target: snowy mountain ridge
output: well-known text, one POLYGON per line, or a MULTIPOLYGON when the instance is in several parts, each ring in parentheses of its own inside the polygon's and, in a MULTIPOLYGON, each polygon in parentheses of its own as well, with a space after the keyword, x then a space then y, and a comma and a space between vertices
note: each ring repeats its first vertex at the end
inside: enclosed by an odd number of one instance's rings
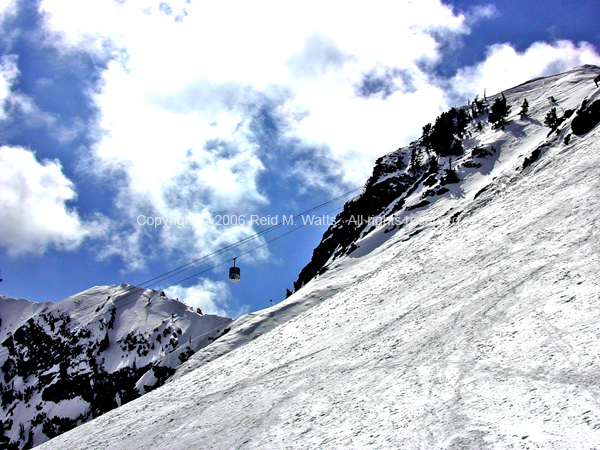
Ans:
MULTIPOLYGON (((459 136, 455 136, 462 144, 464 151, 457 155, 437 157, 434 149, 427 149, 422 138, 377 160, 371 177, 367 182, 364 192, 346 204, 343 212, 338 215, 334 225, 325 233, 321 242, 315 250, 311 261, 301 272, 295 284, 296 290, 314 277, 324 272, 332 261, 355 250, 358 241, 373 231, 381 223, 403 224, 408 220, 415 220, 411 211, 422 208, 434 202, 442 196, 464 195, 466 189, 486 186, 516 162, 512 158, 527 158, 529 152, 552 141, 548 128, 527 125, 543 125, 545 115, 552 107, 556 107, 564 114, 573 114, 581 105, 584 98, 587 104, 586 112, 600 107, 600 103, 594 103, 598 96, 596 92, 582 98, 580 89, 588 92, 598 68, 594 66, 583 66, 570 72, 530 81, 502 93, 481 100, 486 112, 477 112, 459 136), (513 107, 509 119, 510 125, 505 136, 499 137, 494 129, 478 129, 477 124, 487 125, 490 106, 503 95, 513 107), (527 96, 531 113, 520 118, 521 104, 527 96), (554 86, 576 84, 567 91, 551 95, 554 86), (450 165, 458 177, 453 180, 448 179, 446 172, 450 165), (517 133, 527 134, 527 148, 518 139, 517 133), (589 77, 587 86, 579 80, 585 72, 589 77), (357 217, 368 217, 369 220, 356 221, 357 217), (495 152, 500 146, 503 150, 501 154, 495 152)), ((574 134, 564 123, 560 130, 563 139, 574 134)), ((474 111, 474 104, 453 110, 474 111)), ((388 232, 396 227, 387 227, 388 232)), ((576 113, 573 120, 580 118, 576 113)))
MULTIPOLYGON (((600 193, 599 90, 593 81, 600 68, 584 65, 566 73, 535 80, 503 92, 512 109, 504 129, 490 127, 488 110, 471 119, 461 136, 462 154, 435 157, 420 140, 380 159, 364 195, 373 201, 354 200, 346 205, 345 214, 361 213, 366 217, 397 217, 400 222, 373 227, 331 229, 323 238, 322 257, 301 279, 297 291, 281 304, 234 320, 228 333, 192 356, 164 386, 41 445, 40 449, 244 449, 435 448, 439 449, 544 448, 600 448, 600 311, 597 307, 600 297, 600 241, 598 234, 600 193), (560 121, 551 129, 543 124, 550 109, 557 108, 560 121), (527 116, 518 112, 525 97, 530 104, 527 116)), ((488 98, 488 108, 499 97, 488 98)))
POLYGON ((200 315, 179 301, 166 298, 158 292, 122 284, 117 286, 97 286, 56 303, 37 303, 22 299, 0 297, 0 368, 3 376, 0 380, 0 391, 2 403, 2 448, 30 448, 161 385, 174 369, 197 350, 207 345, 226 328, 231 319, 210 315, 200 315))

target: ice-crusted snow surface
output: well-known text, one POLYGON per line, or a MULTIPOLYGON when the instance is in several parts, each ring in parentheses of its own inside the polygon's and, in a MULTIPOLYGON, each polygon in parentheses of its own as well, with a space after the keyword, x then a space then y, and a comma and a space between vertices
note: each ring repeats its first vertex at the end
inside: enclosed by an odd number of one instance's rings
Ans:
MULTIPOLYGON (((592 80, 600 68, 585 66, 560 75, 537 80, 504 92, 513 108, 506 130, 473 131, 464 157, 455 161, 461 182, 423 207, 395 213, 411 217, 402 228, 383 226, 363 236, 352 254, 332 262, 327 270, 281 304, 232 322, 230 332, 182 365, 171 382, 158 389, 42 445, 40 449, 339 449, 343 448, 496 449, 588 449, 600 447, 600 211, 600 126, 581 136, 571 134, 571 116, 551 136, 543 125, 551 94, 564 111, 579 108, 586 97, 592 104, 600 95, 592 80), (475 145, 494 146, 497 152, 476 169, 462 166, 475 145), (524 96, 530 103, 530 117, 521 119, 518 114, 524 96), (537 149, 538 158, 524 168, 524 163, 537 149)), ((406 201, 406 208, 421 203, 420 187, 406 201)))
POLYGON ((201 315, 178 300, 168 298, 155 291, 122 284, 117 286, 97 286, 56 303, 37 303, 22 299, 0 297, 0 394, 1 412, 0 448, 29 448, 122 404, 162 384, 185 359, 221 334, 232 319, 211 315, 201 315))

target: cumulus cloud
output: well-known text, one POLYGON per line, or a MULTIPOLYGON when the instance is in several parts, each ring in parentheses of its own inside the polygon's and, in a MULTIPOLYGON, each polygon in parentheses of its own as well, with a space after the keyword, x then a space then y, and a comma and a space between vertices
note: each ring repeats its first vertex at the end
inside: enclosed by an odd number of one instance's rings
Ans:
POLYGON ((167 288, 164 292, 171 298, 177 298, 185 304, 194 308, 200 308, 204 314, 217 314, 222 316, 226 316, 231 313, 227 302, 231 297, 231 293, 227 284, 221 281, 213 281, 209 279, 202 279, 196 284, 189 287, 184 287, 177 285, 167 288))
POLYGON ((28 253, 42 254, 50 247, 71 250, 80 245, 85 238, 100 231, 101 224, 97 222, 84 223, 75 210, 69 208, 68 203, 76 199, 74 184, 63 174, 61 164, 56 160, 46 160, 39 162, 32 151, 23 148, 2 146, 0 150, 0 245, 12 256, 28 253))
POLYGON ((481 95, 486 88, 488 94, 494 94, 534 78, 553 74, 565 71, 582 64, 591 64, 600 65, 600 56, 592 45, 586 42, 574 43, 570 41, 561 40, 553 43, 537 42, 533 44, 523 52, 519 52, 509 43, 498 44, 490 47, 487 52, 486 59, 477 65, 464 68, 458 71, 451 83, 455 92, 463 97, 473 98, 477 94, 481 95))
POLYGON ((365 8, 358 5, 310 0, 297 4, 270 0, 206 2, 129 0, 125 2, 89 0, 80 4, 65 0, 41 0, 40 11, 44 14, 49 42, 64 53, 86 51, 108 61, 102 75, 102 88, 91 96, 100 114, 86 167, 90 174, 111 182, 117 189, 115 204, 122 225, 104 254, 120 254, 138 269, 143 263, 142 243, 155 242, 166 251, 181 249, 191 255, 204 254, 254 231, 246 225, 218 229, 208 220, 197 221, 191 228, 141 229, 134 224, 138 214, 211 218, 218 214, 252 214, 269 204, 275 193, 267 191, 260 181, 275 159, 288 163, 281 176, 300 190, 317 189, 337 192, 365 183, 375 158, 418 136, 422 126, 461 97, 507 88, 530 77, 595 59, 596 52, 586 43, 537 44, 520 54, 507 44, 492 47, 483 63, 460 71, 452 80, 439 79, 430 69, 442 61, 444 48, 454 45, 476 21, 492 18, 498 11, 491 5, 482 5, 461 14, 439 0, 407 1, 379 0, 365 8))
MULTIPOLYGON (((115 204, 121 219, 133 224, 138 214, 166 216, 214 216, 218 214, 249 214, 270 203, 269 194, 259 185, 268 159, 277 158, 278 147, 262 148, 257 117, 267 104, 274 119, 280 124, 278 141, 293 158, 283 177, 295 177, 300 188, 337 189, 364 183, 374 159, 420 128, 422 122, 438 113, 443 92, 429 82, 429 76, 418 67, 440 60, 438 36, 465 34, 465 18, 437 0, 406 2, 382 0, 366 8, 311 1, 296 5, 273 1, 245 2, 158 2, 90 0, 81 5, 65 0, 43 0, 39 7, 45 18, 49 41, 68 57, 69 52, 87 51, 110 60, 103 74, 102 89, 92 97, 100 112, 94 149, 86 162, 91 174, 114 180, 119 189, 115 204), (357 94, 357 84, 368 82, 367 90, 379 89, 371 74, 386 74, 379 95, 357 94), (323 157, 320 165, 310 164, 316 156, 323 157)), ((249 226, 229 227, 225 230, 203 223, 185 231, 174 229, 152 230, 168 248, 183 248, 191 254, 205 253, 253 231, 249 226)), ((132 268, 144 260, 134 247, 150 237, 150 229, 121 230, 133 247, 124 251, 119 239, 105 249, 108 253, 136 255, 132 268)))

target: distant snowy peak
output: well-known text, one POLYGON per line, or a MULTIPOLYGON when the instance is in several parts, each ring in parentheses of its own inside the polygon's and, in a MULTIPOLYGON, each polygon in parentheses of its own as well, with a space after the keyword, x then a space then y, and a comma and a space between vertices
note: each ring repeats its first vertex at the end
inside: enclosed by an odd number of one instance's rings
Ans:
POLYGON ((178 300, 166 298, 162 293, 125 284, 109 286, 97 286, 55 303, 37 303, 26 300, 0 297, 0 366, 3 377, 0 381, 0 392, 2 399, 2 432, 0 443, 26 448, 40 443, 163 384, 176 368, 195 352, 223 334, 232 319, 211 315, 202 315, 178 300))
POLYGON ((429 134, 424 129, 421 138, 378 159, 362 194, 348 202, 333 224, 325 233, 320 244, 315 249, 310 262, 303 269, 294 285, 297 290, 317 276, 323 274, 332 262, 355 251, 363 253, 384 240, 384 236, 366 238, 377 230, 389 233, 404 227, 417 216, 418 212, 442 199, 463 196, 468 192, 474 197, 481 188, 490 185, 502 175, 531 164, 540 157, 544 148, 557 139, 563 139, 566 143, 592 130, 600 119, 600 94, 594 80, 600 73, 600 67, 585 65, 564 73, 529 81, 506 91, 484 98, 476 98, 467 105, 443 113, 432 125, 429 134), (502 121, 496 121, 495 102, 505 98, 509 110, 502 121), (554 108, 557 118, 555 127, 546 125, 546 117, 554 108), (527 112, 522 115, 525 98, 528 104, 527 112))
POLYGON ((6 297, 0 296, 0 342, 3 342, 9 335, 13 333, 28 320, 45 308, 53 303, 39 303, 23 299, 8 298, 6 297))

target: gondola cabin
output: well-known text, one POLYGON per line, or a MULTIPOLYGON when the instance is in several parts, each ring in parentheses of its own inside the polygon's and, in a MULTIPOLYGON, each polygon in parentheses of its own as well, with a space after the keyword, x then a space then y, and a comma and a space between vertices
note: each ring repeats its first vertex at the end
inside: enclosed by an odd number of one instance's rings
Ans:
POLYGON ((240 281, 241 275, 241 273, 240 268, 235 266, 235 259, 237 258, 234 258, 234 263, 233 267, 230 268, 229 273, 229 279, 232 283, 236 283, 240 281))

